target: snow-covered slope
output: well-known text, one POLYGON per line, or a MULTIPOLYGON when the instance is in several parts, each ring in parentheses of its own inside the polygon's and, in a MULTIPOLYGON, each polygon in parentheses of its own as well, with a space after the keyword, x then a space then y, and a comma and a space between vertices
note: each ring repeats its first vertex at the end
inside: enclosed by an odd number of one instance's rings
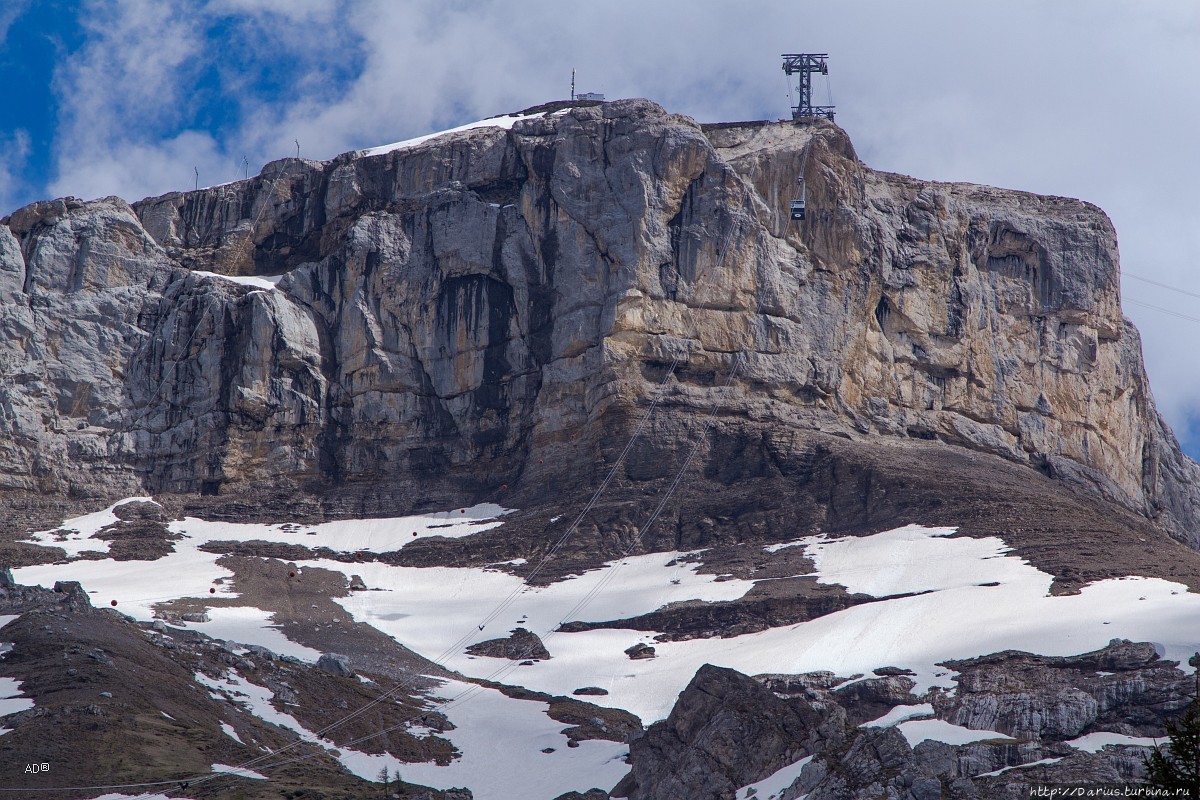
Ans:
MULTIPOLYGON (((1051 595, 1051 577, 1013 555, 1001 539, 956 537, 954 529, 908 525, 862 537, 809 536, 759 549, 765 555, 800 547, 816 569, 809 576, 877 599, 803 622, 734 637, 659 641, 654 630, 604 629, 562 632, 561 624, 631 618, 684 601, 726 602, 743 598, 757 582, 699 571, 695 553, 669 552, 632 556, 545 586, 526 586, 520 577, 496 567, 398 566, 374 560, 296 559, 297 566, 361 577, 367 589, 334 598, 351 619, 375 627, 406 647, 468 677, 495 680, 552 695, 568 695, 585 686, 607 691, 589 700, 635 713, 646 723, 664 718, 701 664, 726 666, 747 674, 828 671, 852 679, 884 665, 913 671, 916 695, 934 686, 953 688, 955 674, 941 662, 1013 649, 1048 655, 1069 655, 1099 649, 1116 637, 1154 641, 1163 655, 1183 663, 1200 648, 1200 597, 1169 581, 1134 576, 1097 582, 1074 595, 1051 595), (469 655, 466 646, 504 636, 518 626, 539 634, 551 658, 538 661, 469 655), (655 658, 631 659, 624 651, 640 643, 654 646, 655 658)), ((73 560, 16 569, 17 581, 49 585, 58 580, 80 580, 100 605, 115 598, 121 611, 149 620, 167 600, 239 597, 239 589, 221 555, 200 547, 215 542, 301 543, 341 553, 392 554, 424 536, 469 537, 503 528, 506 509, 490 504, 418 517, 348 521, 318 525, 227 523, 190 518, 170 523, 173 553, 151 561, 73 560)), ((624 771, 621 744, 589 741, 569 750, 542 703, 510 699, 492 689, 451 681, 433 694, 447 700, 445 713, 458 727, 448 736, 462 754, 449 766, 402 764, 394 758, 342 750, 341 759, 355 773, 372 779, 382 766, 398 767, 411 779, 437 786, 470 785, 480 800, 509 797, 524 787, 524 797, 549 799, 566 790, 613 785, 624 771), (522 764, 536 757, 538 780, 533 784, 522 764)), ((191 625, 208 634, 314 660, 320 652, 286 638, 259 608, 213 606, 210 622, 191 625)), ((932 714, 932 706, 898 707, 871 725, 898 727, 913 746, 928 738, 955 744, 1001 737, 996 731, 975 731, 935 719, 911 719, 932 714)), ((79 534, 43 533, 33 539, 41 545, 68 544, 74 556, 86 548, 105 553, 103 542, 80 538, 114 519, 111 508, 64 524, 79 534)), ((233 675, 214 689, 267 709, 270 692, 233 675)))

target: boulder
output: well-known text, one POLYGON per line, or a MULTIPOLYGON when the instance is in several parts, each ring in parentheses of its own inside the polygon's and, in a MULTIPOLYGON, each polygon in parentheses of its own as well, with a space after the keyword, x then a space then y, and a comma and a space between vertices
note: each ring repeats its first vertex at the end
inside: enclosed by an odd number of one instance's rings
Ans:
POLYGON ((321 655, 316 664, 317 668, 330 674, 342 677, 354 677, 356 673, 352 669, 348 658, 343 655, 331 653, 326 653, 321 655))

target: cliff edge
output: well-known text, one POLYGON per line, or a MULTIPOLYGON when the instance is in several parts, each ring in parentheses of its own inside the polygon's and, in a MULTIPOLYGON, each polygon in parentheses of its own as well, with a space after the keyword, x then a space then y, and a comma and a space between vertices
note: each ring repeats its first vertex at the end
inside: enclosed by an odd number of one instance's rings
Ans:
POLYGON ((895 447, 930 441, 1002 458, 1134 511, 1195 548, 1200 542, 1200 468, 1185 455, 1153 405, 1136 330, 1121 314, 1116 234, 1104 213, 1085 202, 971 185, 934 183, 873 171, 858 160, 846 134, 831 123, 753 122, 703 126, 642 99, 522 114, 510 127, 481 127, 378 153, 350 152, 328 162, 284 159, 250 180, 128 204, 117 199, 39 202, 4 218, 0 233, 0 491, 7 496, 111 497, 149 492, 230 496, 268 490, 389 496, 486 494, 509 484, 529 498, 588 483, 611 464, 653 397, 659 408, 620 479, 635 483, 669 474, 716 402, 719 414, 702 460, 717 472, 732 452, 810 447, 813 436, 895 447), (787 204, 801 175, 807 184, 807 219, 790 221, 787 204))

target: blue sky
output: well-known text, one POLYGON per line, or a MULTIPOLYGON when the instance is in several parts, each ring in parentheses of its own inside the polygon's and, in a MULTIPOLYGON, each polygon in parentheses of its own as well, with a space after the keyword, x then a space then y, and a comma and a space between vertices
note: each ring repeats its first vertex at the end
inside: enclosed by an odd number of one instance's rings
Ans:
POLYGON ((203 186, 239 177, 244 156, 253 174, 266 162, 296 152, 315 158, 410 137, 568 95, 571 69, 578 69, 579 89, 615 97, 644 96, 703 121, 783 117, 788 110, 778 53, 816 50, 832 54, 830 88, 859 154, 870 166, 927 178, 985 183, 1092 200, 1110 213, 1120 235, 1126 312, 1142 331, 1149 373, 1159 406, 1192 454, 1200 454, 1200 315, 1193 298, 1145 280, 1199 292, 1195 265, 1200 239, 1200 3, 1189 0, 1132 3, 1121 0, 837 0, 764 0, 752 4, 698 0, 609 0, 603 3, 477 0, 5 0, 0 8, 0 63, 6 90, 0 109, 0 216, 36 199, 66 195, 89 198, 115 194, 131 200, 193 185, 195 169, 203 186))

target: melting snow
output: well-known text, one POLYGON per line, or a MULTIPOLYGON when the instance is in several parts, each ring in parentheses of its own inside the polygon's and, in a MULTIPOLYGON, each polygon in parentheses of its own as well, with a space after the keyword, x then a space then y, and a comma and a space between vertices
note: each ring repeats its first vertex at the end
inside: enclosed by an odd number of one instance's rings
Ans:
POLYGON ((547 717, 548 703, 510 699, 501 692, 451 680, 441 689, 462 700, 439 708, 457 728, 440 735, 454 744, 462 755, 444 768, 432 763, 398 765, 405 780, 438 787, 470 786, 477 800, 508 800, 519 797, 551 799, 567 792, 614 786, 629 770, 624 760, 629 748, 621 743, 598 740, 584 740, 575 748, 568 748, 568 738, 560 732, 570 726, 547 717), (541 752, 552 747, 552 753, 541 752))
MULTIPOLYGON (((223 556, 198 549, 211 540, 248 542, 258 540, 298 544, 313 548, 324 547, 344 552, 363 549, 381 552, 400 549, 420 537, 437 536, 455 538, 484 532, 503 524, 497 518, 512 511, 490 503, 441 513, 393 518, 332 522, 314 526, 217 523, 191 518, 169 523, 168 530, 183 537, 171 543, 174 551, 155 561, 79 560, 66 563, 37 565, 13 570, 17 582, 48 586, 59 580, 78 580, 93 597, 93 603, 102 607, 116 599, 118 610, 145 622, 153 619, 155 606, 177 598, 210 598, 210 587, 220 599, 239 596, 230 587, 233 573, 216 562, 223 556)), ((289 645, 281 633, 270 625, 266 614, 260 614, 256 628, 249 610, 211 608, 209 630, 223 630, 244 644, 258 644, 278 652, 312 660, 320 654, 295 643, 289 645)), ((101 512, 70 520, 65 525, 93 532, 117 519, 110 511, 121 502, 101 512)), ((52 536, 37 534, 35 544, 59 546, 52 536)), ((107 542, 92 540, 106 549, 107 542)), ((90 544, 81 549, 101 549, 90 544)))
MULTIPOLYGON (((726 601, 742 597, 755 583, 700 574, 676 552, 631 557, 545 587, 525 587, 517 576, 487 568, 409 567, 315 559, 300 563, 360 576, 376 590, 336 599, 356 621, 371 624, 420 654, 467 674, 497 680, 563 696, 582 686, 601 686, 611 693, 592 702, 630 710, 648 723, 664 717, 698 668, 707 662, 752 674, 830 670, 840 675, 866 674, 884 664, 912 669, 918 694, 933 685, 953 687, 953 676, 937 663, 1013 649, 1060 657, 1099 649, 1116 637, 1156 642, 1165 658, 1185 663, 1200 641, 1193 621, 1200 616, 1200 597, 1182 585, 1155 578, 1112 579, 1090 584, 1075 595, 1051 596, 1052 577, 1015 556, 1000 538, 953 537, 953 529, 910 525, 866 537, 809 536, 763 549, 802 547, 813 563, 817 580, 881 598, 799 624, 728 638, 655 643, 653 631, 599 630, 570 633, 553 632, 563 621, 602 621, 637 616, 685 600, 726 601), (541 636, 553 658, 524 666, 489 657, 465 657, 463 646, 506 635, 517 623, 541 636), (623 650, 641 641, 655 645, 657 658, 631 661, 623 650), (512 603, 494 614, 504 597, 512 603)), ((346 551, 395 551, 421 535, 466 536, 502 525, 500 506, 482 506, 421 517, 306 525, 240 525, 188 519, 169 526, 185 538, 173 543, 175 552, 155 562, 80 561, 15 569, 17 579, 27 583, 79 580, 103 603, 114 596, 129 613, 148 619, 156 602, 177 597, 203 597, 228 571, 216 564, 218 556, 196 549, 206 541, 259 539, 346 551)), ((912 720, 919 707, 902 707, 869 724, 893 724, 914 742, 928 737, 952 743, 1004 736, 994 731, 973 731, 936 720, 912 720)), ((279 640, 255 639, 255 631, 282 636, 249 610, 211 611, 213 629, 244 625, 245 631, 227 635, 282 651, 279 640)), ((467 753, 453 772, 439 773, 449 786, 476 775, 487 753, 467 753)), ((382 758, 344 751, 343 756, 374 778, 382 758)), ((459 709, 468 716, 472 707, 509 708, 502 699, 477 696, 459 709)), ((490 717, 466 722, 455 735, 468 736, 475 725, 496 730, 490 717)), ((607 776, 607 754, 588 768, 607 776)), ((530 769, 509 768, 527 787, 530 769)), ((497 773, 484 784, 510 780, 497 773)), ((235 596, 225 583, 219 595, 235 596)), ((557 763, 558 748, 545 763, 557 763)))
POLYGON ((263 780, 268 780, 267 776, 249 769, 221 764, 213 764, 211 768, 214 773, 228 774, 252 779, 263 780))
POLYGON ((1094 753, 1107 746, 1116 745, 1154 747, 1160 740, 1155 738, 1147 737, 1137 737, 1111 732, 1095 732, 1064 742, 1069 746, 1089 752, 1094 753))
POLYGON ((21 682, 15 678, 5 677, 0 677, 0 717, 11 715, 34 707, 34 700, 27 698, 21 697, 21 682))
POLYGON ((284 275, 268 276, 231 276, 200 270, 194 270, 193 274, 221 279, 257 289, 264 290, 277 290, 277 285, 284 275))
POLYGON ((800 776, 803 770, 812 760, 813 756, 807 756, 794 763, 786 766, 772 774, 754 783, 739 789, 735 795, 738 800, 745 800, 752 797, 756 800, 774 800, 795 782, 800 776))
POLYGON ((932 704, 924 704, 896 706, 885 714, 877 719, 864 723, 859 727, 890 727, 904 721, 922 717, 931 717, 935 714, 932 704))
POLYGON ((993 777, 998 776, 1012 770, 1021 769, 1042 765, 1056 764, 1064 758, 1055 756, 1054 758, 1045 758, 1024 764, 1009 766, 991 772, 979 774, 975 777, 993 777))
POLYGON ((905 737, 911 747, 915 747, 919 743, 928 739, 952 745, 960 745, 990 739, 1011 740, 1007 735, 996 731, 971 729, 953 724, 942 720, 933 719, 929 720, 911 720, 899 723, 896 727, 905 737))
POLYGON ((470 785, 477 800, 507 800, 515 796, 551 798, 572 790, 614 785, 629 769, 623 760, 629 749, 623 744, 604 741, 582 741, 578 748, 567 748, 568 738, 560 732, 569 725, 551 720, 545 713, 548 703, 510 699, 496 690, 451 680, 442 688, 454 691, 449 703, 439 708, 458 729, 441 734, 460 750, 460 756, 445 767, 430 763, 405 763, 385 754, 375 755, 335 745, 332 741, 318 737, 292 716, 278 711, 271 703, 274 696, 271 690, 249 682, 232 669, 228 677, 218 680, 196 672, 196 681, 210 689, 214 697, 224 696, 245 706, 247 710, 265 721, 288 729, 328 750, 347 770, 366 780, 375 780, 382 768, 399 769, 406 780, 448 787, 470 785), (532 769, 512 769, 517 764, 532 765, 532 769), (540 752, 550 746, 555 753, 540 752))
POLYGON ((66 520, 54 529, 33 533, 27 542, 39 545, 63 548, 68 558, 76 557, 85 551, 109 552, 110 543, 106 540, 88 538, 102 529, 119 521, 113 509, 130 502, 153 502, 151 497, 134 497, 121 500, 102 510, 66 520))
POLYGON ((477 121, 449 129, 382 146, 359 151, 361 155, 367 157, 380 155, 402 149, 416 146, 441 136, 468 130, 491 127, 506 129, 510 129, 518 119, 531 119, 543 116, 542 112, 525 116, 511 115, 505 115, 477 121))
POLYGON ((240 744, 245 744, 232 726, 225 722, 220 722, 221 730, 228 736, 236 741, 240 744))
POLYGON ((314 662, 320 658, 321 652, 288 639, 285 635, 272 625, 270 614, 255 607, 226 607, 216 606, 208 609, 209 623, 174 623, 180 627, 191 628, 214 638, 262 646, 278 654, 292 656, 305 661, 314 662))

